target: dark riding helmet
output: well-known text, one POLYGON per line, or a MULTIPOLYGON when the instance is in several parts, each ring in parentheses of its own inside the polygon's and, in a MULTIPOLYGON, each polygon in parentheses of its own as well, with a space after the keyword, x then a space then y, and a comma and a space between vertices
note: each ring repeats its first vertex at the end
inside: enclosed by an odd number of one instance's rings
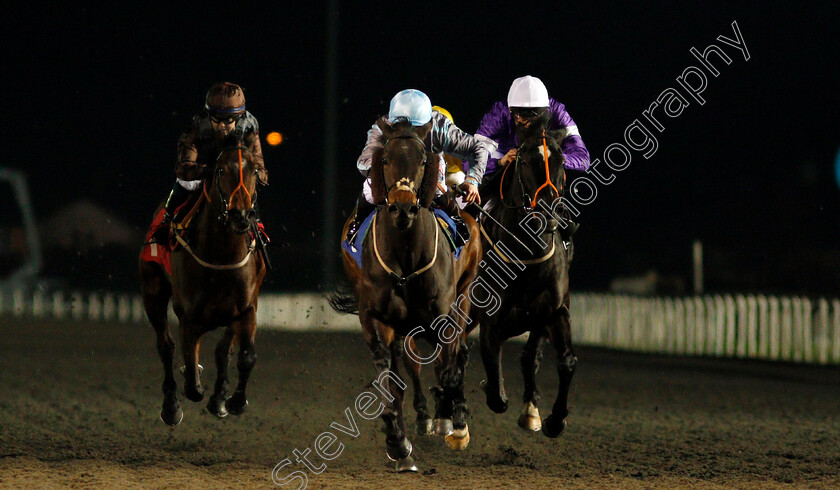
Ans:
POLYGON ((244 94, 242 89, 239 85, 228 82, 223 82, 212 85, 206 94, 205 103, 205 108, 208 112, 211 118, 222 120, 233 118, 236 119, 244 114, 246 107, 244 94))

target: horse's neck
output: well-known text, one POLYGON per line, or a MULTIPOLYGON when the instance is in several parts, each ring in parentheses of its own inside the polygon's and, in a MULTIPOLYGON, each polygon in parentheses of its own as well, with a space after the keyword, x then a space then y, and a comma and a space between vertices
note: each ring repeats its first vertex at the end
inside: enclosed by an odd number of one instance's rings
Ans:
POLYGON ((247 250, 248 246, 247 241, 244 236, 231 231, 227 225, 218 220, 218 215, 211 209, 214 203, 206 201, 198 213, 198 222, 193 231, 193 238, 195 243, 193 247, 202 258, 209 261, 230 261, 230 259, 240 259, 247 250))

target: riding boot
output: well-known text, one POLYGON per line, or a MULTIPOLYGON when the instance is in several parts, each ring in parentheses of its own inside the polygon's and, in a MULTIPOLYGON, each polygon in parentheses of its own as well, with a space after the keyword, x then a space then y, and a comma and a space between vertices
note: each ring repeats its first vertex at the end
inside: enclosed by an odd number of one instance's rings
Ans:
POLYGON ((164 224, 172 221, 174 214, 178 207, 182 205, 188 198, 190 194, 190 191, 186 189, 176 180, 165 205, 164 224))
POLYGON ((375 206, 367 201, 363 193, 358 196, 354 215, 346 236, 345 239, 348 243, 353 243, 356 235, 365 219, 374 211, 375 206))

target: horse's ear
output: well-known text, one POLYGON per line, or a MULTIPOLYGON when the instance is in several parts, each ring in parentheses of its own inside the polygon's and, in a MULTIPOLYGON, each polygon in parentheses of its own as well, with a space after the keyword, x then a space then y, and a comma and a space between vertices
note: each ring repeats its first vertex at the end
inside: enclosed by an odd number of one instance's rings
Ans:
POLYGON ((416 127, 416 131, 417 135, 421 141, 425 141, 426 136, 428 135, 431 130, 433 124, 433 120, 431 120, 422 126, 416 127))
POLYGON ((419 205, 425 208, 430 206, 434 198, 439 176, 439 163, 441 156, 439 153, 434 153, 426 151, 426 157, 423 178, 419 192, 419 205))
POLYGON ((380 204, 386 201, 386 188, 384 178, 384 169, 383 158, 384 148, 379 147, 374 150, 372 155, 371 166, 369 173, 371 181, 370 185, 374 204, 380 204))
POLYGON ((390 123, 384 119, 385 118, 381 116, 377 119, 376 124, 382 133, 383 137, 383 141, 387 141, 391 137, 392 133, 392 127, 390 123))

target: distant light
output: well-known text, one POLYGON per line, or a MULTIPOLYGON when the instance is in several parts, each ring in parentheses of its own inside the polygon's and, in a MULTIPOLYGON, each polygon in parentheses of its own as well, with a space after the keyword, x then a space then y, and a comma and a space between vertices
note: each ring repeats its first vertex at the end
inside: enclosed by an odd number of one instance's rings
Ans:
POLYGON ((278 132, 271 132, 266 135, 266 140, 269 145, 273 146, 277 146, 283 142, 283 135, 278 132))

